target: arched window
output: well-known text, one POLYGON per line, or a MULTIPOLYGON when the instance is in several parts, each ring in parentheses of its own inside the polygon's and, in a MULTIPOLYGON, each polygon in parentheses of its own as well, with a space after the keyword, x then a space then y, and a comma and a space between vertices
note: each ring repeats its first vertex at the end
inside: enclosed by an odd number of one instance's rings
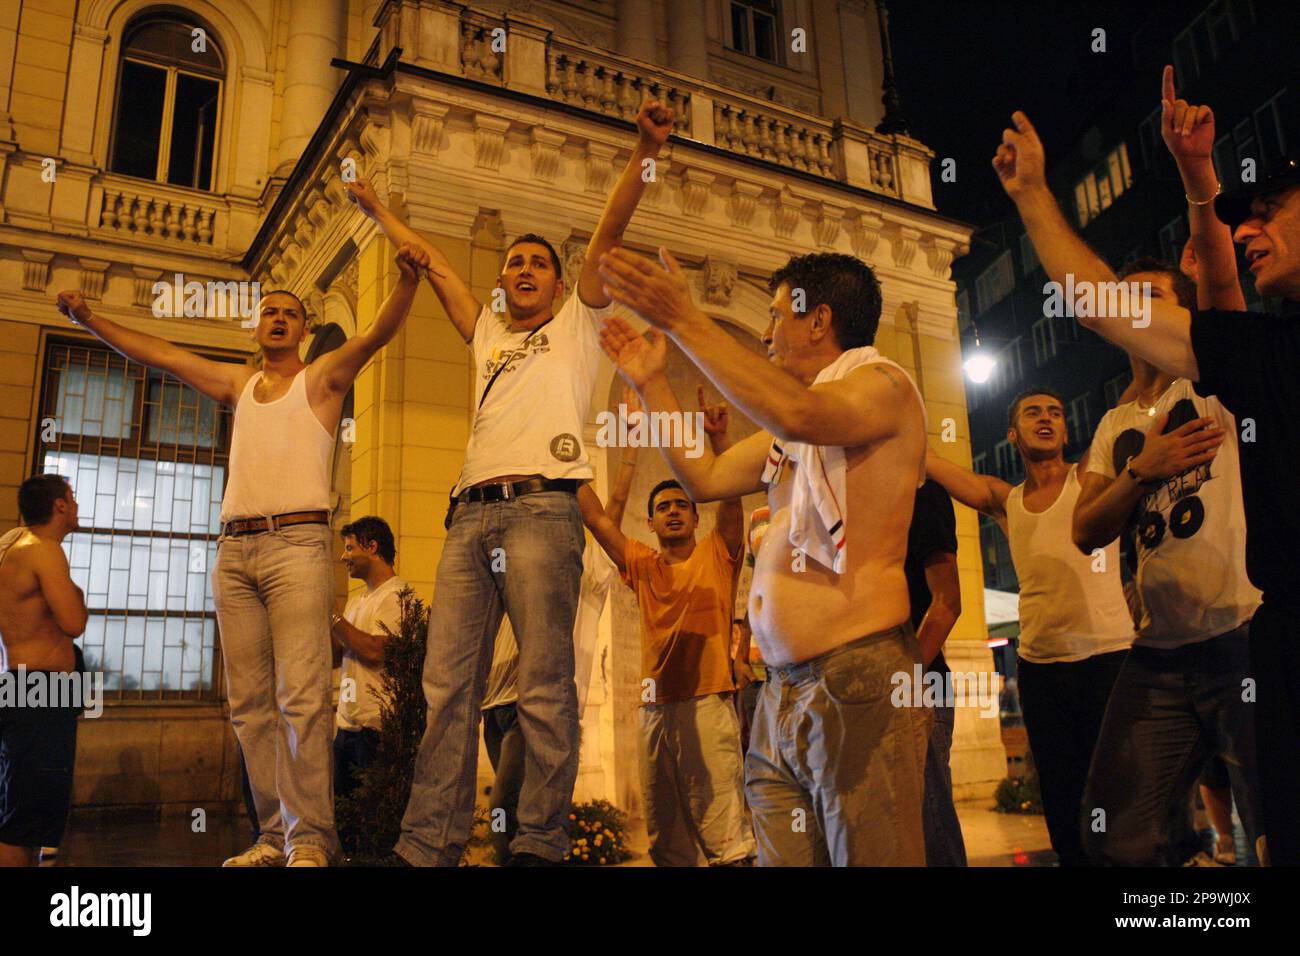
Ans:
POLYGON ((170 16, 149 15, 134 21, 123 37, 110 165, 110 171, 206 191, 212 188, 213 157, 225 66, 223 55, 210 31, 198 24, 170 16))

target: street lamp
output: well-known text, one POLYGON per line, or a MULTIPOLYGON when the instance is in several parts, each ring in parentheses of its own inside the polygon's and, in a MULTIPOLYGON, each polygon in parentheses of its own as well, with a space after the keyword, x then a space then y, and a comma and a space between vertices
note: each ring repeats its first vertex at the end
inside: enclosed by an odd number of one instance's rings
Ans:
POLYGON ((981 347, 978 332, 975 333, 975 350, 963 363, 963 368, 971 383, 982 384, 988 381, 997 363, 996 359, 981 347))

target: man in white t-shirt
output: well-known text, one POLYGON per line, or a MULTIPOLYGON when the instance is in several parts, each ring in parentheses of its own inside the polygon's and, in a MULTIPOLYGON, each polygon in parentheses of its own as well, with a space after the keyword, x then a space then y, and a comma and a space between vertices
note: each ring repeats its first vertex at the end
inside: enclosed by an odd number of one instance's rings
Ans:
POLYGON ((635 118, 639 137, 593 231, 573 293, 566 299, 560 259, 547 239, 531 234, 517 238, 507 249, 492 308, 482 305, 440 250, 394 216, 364 180, 348 184, 349 194, 393 241, 417 244, 430 255, 428 279, 454 326, 472 348, 475 412, 463 468, 452 493, 430 618, 424 685, 429 711, 396 855, 410 865, 458 866, 473 823, 479 710, 496 634, 504 612, 511 618, 520 649, 517 712, 528 756, 519 805, 519 830, 509 849, 516 865, 559 863, 570 847, 566 821, 578 770, 579 732, 572 635, 579 594, 584 536, 576 496, 578 484, 593 477, 582 437, 601 354, 598 331, 612 304, 597 270, 600 257, 618 245, 642 195, 654 160, 674 127, 674 112, 649 99, 635 118))
POLYGON ((402 612, 399 594, 410 585, 394 573, 395 545, 391 528, 382 518, 368 515, 342 527, 343 561, 351 578, 365 582, 365 591, 350 598, 343 614, 332 615, 331 636, 342 666, 334 743, 334 789, 336 800, 348 795, 357 786, 357 772, 373 763, 379 740, 384 648, 390 636, 400 633, 402 612))
MULTIPOLYGON (((1085 848, 1096 863, 1123 865, 1179 864, 1186 854, 1173 837, 1171 823, 1184 813, 1190 790, 1208 757, 1218 755, 1226 765, 1249 846, 1255 842, 1259 817, 1253 714, 1245 692, 1250 675, 1248 625, 1262 597, 1248 579, 1245 563, 1245 523, 1235 419, 1217 398, 1197 395, 1188 379, 1175 377, 1134 356, 1135 400, 1108 411, 1098 427, 1073 522, 1075 543, 1084 552, 1108 545, 1129 527, 1135 531, 1137 558, 1136 582, 1141 608, 1138 637, 1118 675, 1097 746, 1083 804, 1086 812, 1105 811, 1105 828, 1084 827, 1085 848)), ((1151 283, 1152 295, 1194 305, 1196 287, 1173 266, 1141 259, 1119 275, 1123 281, 1151 283)))

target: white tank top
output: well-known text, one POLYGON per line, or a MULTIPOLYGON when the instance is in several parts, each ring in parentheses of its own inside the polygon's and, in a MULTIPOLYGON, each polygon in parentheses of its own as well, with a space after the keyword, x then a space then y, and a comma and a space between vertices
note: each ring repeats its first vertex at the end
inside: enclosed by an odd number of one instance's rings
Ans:
POLYGON ((1073 661, 1130 647, 1136 636, 1132 618, 1121 587, 1119 541, 1112 542, 1104 551, 1104 570, 1093 570, 1101 561, 1077 549, 1072 538, 1072 518, 1081 489, 1076 476, 1076 466, 1072 466, 1057 500, 1042 513, 1029 512, 1023 505, 1024 484, 1017 485, 1007 496, 1006 510, 1011 554, 1020 584, 1020 656, 1036 664, 1073 661))
POLYGON ((261 371, 250 377, 235 406, 229 467, 230 473, 221 508, 220 521, 303 511, 329 510, 329 478, 335 437, 326 430, 308 403, 305 368, 296 375, 287 393, 273 402, 261 403, 254 399, 254 387, 262 376, 261 371))

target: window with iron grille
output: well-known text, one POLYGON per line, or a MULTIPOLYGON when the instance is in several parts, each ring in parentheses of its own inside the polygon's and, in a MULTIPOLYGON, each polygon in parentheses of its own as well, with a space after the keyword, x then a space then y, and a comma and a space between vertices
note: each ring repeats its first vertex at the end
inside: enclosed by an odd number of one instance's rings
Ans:
POLYGON ((71 482, 79 507, 80 528, 64 540, 75 583, 83 589, 91 616, 81 642, 90 669, 103 672, 108 700, 209 700, 217 695, 217 632, 210 573, 216 558, 220 506, 226 480, 231 426, 230 411, 166 374, 132 363, 105 347, 52 339, 46 346, 40 405, 41 430, 52 420, 54 440, 37 447, 37 471, 61 474, 71 482))

